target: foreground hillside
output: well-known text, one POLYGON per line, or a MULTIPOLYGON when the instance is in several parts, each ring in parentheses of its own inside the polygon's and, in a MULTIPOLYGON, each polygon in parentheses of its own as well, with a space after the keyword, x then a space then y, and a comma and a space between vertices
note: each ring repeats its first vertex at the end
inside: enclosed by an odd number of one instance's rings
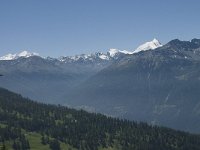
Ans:
POLYGON ((51 149, 55 150, 64 149, 62 150, 71 149, 84 149, 88 150, 103 149, 114 150, 120 149, 129 150, 167 150, 184 150, 189 149, 196 150, 200 149, 200 136, 182 132, 162 127, 150 126, 145 123, 137 123, 125 120, 121 120, 109 117, 99 114, 93 114, 83 111, 79 111, 65 107, 38 103, 22 97, 18 95, 3 89, 0 89, 0 149, 8 149, 25 150, 29 149, 46 150, 51 149))

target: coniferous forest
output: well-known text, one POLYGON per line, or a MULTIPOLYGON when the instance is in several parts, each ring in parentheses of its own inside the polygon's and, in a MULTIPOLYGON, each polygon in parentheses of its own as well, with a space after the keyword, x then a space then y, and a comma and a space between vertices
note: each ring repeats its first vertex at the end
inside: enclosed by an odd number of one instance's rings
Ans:
POLYGON ((39 103, 28 99, 4 89, 0 89, 0 150, 12 149, 17 150, 40 149, 65 150, 69 149, 90 150, 99 150, 97 149, 106 150, 118 149, 121 150, 200 150, 200 136, 163 127, 151 126, 145 123, 138 123, 131 121, 114 118, 99 114, 89 113, 85 111, 72 109, 62 106, 51 105, 39 103))

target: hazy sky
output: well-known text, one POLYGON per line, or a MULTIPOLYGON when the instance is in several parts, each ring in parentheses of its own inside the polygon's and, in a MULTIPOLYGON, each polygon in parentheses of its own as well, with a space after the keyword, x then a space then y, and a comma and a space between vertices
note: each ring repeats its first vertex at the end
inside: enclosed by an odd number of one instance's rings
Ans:
POLYGON ((110 48, 114 48, 131 50, 135 49, 138 45, 146 41, 152 40, 154 37, 165 43, 172 39, 178 38, 182 40, 190 40, 193 38, 200 38, 200 0, 0 0, 0 56, 9 53, 15 53, 23 50, 27 50, 37 52, 44 56, 52 56, 56 57, 62 55, 71 55, 83 53, 88 53, 98 51, 106 51, 110 48))

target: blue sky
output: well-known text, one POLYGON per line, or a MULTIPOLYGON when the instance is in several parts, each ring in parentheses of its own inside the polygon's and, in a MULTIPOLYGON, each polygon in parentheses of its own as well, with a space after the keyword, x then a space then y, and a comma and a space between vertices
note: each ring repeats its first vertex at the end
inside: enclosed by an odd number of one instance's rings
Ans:
POLYGON ((110 48, 114 48, 131 50, 135 49, 138 45, 146 41, 152 40, 154 37, 158 39, 163 43, 176 38, 183 40, 190 40, 193 38, 200 38, 200 1, 196 0, 113 0, 14 0, 2 0, 0 3, 0 55, 18 52, 22 50, 27 50, 37 52, 44 56, 50 56, 57 57, 63 55, 70 55, 100 51, 106 52, 110 48))

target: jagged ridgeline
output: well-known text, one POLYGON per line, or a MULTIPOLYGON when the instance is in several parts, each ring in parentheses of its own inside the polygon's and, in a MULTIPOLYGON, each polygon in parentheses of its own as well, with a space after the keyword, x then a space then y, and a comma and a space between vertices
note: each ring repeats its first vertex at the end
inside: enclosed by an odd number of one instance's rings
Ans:
POLYGON ((65 56, 58 58, 44 58, 36 54, 25 51, 17 54, 10 54, 0 57, 0 73, 4 75, 0 79, 0 86, 20 94, 26 97, 45 103, 59 104, 77 108, 81 108, 88 111, 97 112, 127 119, 137 121, 142 121, 158 125, 161 125, 180 130, 188 131, 194 133, 200 133, 200 103, 199 99, 200 95, 200 39, 193 39, 190 41, 181 41, 177 39, 171 41, 166 44, 162 45, 158 40, 154 40, 143 44, 133 51, 128 51, 115 49, 111 49, 106 53, 97 52, 92 54, 84 54, 73 56, 65 56))
POLYGON ((196 150, 200 149, 200 136, 174 130, 167 128, 154 126, 150 126, 145 123, 140 123, 108 117, 100 114, 94 114, 79 110, 71 109, 62 106, 50 105, 35 102, 4 89, 0 89, 0 149, 8 149, 25 150, 30 149, 45 150, 49 149, 56 150, 62 149, 65 150, 69 149, 73 150, 74 149, 97 150, 97 149, 104 150, 108 149, 113 150, 121 149, 126 150, 175 150, 196 150))

